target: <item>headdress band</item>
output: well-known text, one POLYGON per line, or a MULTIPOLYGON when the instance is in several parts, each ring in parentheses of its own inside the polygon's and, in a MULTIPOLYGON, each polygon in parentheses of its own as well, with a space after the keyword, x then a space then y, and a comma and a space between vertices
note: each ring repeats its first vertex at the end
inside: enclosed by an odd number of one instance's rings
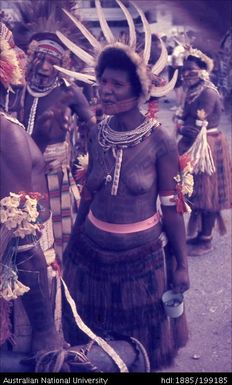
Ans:
POLYGON ((47 39, 48 40, 43 40, 39 41, 38 45, 36 49, 37 52, 42 52, 48 54, 50 54, 60 59, 62 59, 62 58, 64 54, 64 49, 57 43, 51 40, 47 39))

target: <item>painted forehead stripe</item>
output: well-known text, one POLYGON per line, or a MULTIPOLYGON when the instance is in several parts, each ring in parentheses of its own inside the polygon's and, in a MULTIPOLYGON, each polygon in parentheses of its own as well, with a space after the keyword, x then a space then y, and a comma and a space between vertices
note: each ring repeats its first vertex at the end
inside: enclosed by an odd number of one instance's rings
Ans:
POLYGON ((36 51, 38 52, 42 52, 50 54, 59 58, 63 58, 62 57, 64 54, 64 49, 57 43, 53 41, 49 40, 42 40, 44 41, 40 41, 37 47, 36 51))

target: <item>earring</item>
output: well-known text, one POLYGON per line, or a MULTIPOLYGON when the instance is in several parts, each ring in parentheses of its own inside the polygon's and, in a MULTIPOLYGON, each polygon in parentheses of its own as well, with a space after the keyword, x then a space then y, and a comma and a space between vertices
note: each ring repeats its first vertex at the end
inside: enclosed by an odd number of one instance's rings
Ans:
POLYGON ((200 79, 205 80, 209 80, 209 75, 208 71, 204 70, 201 70, 199 73, 199 75, 200 79))

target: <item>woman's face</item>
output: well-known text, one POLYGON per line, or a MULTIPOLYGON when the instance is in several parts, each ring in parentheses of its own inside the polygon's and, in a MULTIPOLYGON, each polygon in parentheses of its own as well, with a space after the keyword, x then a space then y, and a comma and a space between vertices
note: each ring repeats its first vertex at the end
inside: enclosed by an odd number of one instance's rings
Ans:
POLYGON ((184 65, 183 68, 182 73, 184 81, 188 87, 194 86, 195 84, 199 82, 200 78, 200 75, 202 70, 195 62, 187 60, 184 65))
POLYGON ((119 113, 126 110, 125 109, 127 105, 130 110, 138 104, 137 98, 134 93, 132 86, 129 79, 129 75, 127 71, 121 70, 117 70, 109 68, 106 68, 103 73, 99 82, 99 94, 101 101, 102 106, 105 113, 111 115, 119 113), (129 100, 130 98, 130 103, 125 103, 129 100), (132 99, 132 105, 131 103, 132 99))

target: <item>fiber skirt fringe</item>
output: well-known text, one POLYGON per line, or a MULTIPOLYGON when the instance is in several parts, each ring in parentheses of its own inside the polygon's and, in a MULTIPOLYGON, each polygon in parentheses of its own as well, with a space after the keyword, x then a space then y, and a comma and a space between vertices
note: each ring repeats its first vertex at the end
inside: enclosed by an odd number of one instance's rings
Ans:
MULTIPOLYGON (((167 289, 165 267, 165 257, 164 250, 158 242, 125 252, 115 252, 99 249, 93 242, 80 232, 65 257, 64 278, 77 305, 77 311, 87 325, 97 334, 102 336, 112 333, 135 337, 142 343, 147 351, 152 369, 158 369, 162 367, 171 365, 179 347, 185 344, 187 339, 187 329, 185 315, 179 317, 178 321, 174 320, 170 321, 165 315, 161 300, 162 293, 167 289)), ((72 344, 78 341, 67 341, 72 344)))
POLYGON ((223 133, 220 132, 215 134, 208 134, 207 137, 212 153, 216 170, 214 174, 209 176, 209 175, 202 173, 194 176, 194 192, 191 198, 192 206, 195 209, 201 209, 215 212, 224 209, 232 208, 232 181, 230 153, 226 138, 223 133))

